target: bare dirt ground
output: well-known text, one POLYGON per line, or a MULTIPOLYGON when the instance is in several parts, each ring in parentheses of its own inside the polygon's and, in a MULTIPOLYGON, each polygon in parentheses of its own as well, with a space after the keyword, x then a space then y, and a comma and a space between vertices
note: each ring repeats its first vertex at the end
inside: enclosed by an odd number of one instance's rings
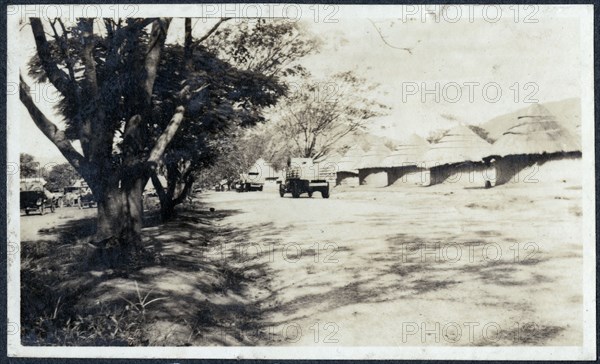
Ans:
POLYGON ((26 216, 24 213, 21 213, 21 240, 26 241, 41 239, 46 239, 57 238, 53 233, 53 229, 56 225, 70 222, 74 220, 79 220, 87 218, 92 220, 96 215, 96 208, 90 208, 80 209, 77 207, 64 207, 60 208, 57 208, 54 213, 48 211, 43 215, 33 212, 26 216))
MULTIPOLYGON (((209 192, 199 195, 199 203, 182 207, 176 220, 165 224, 148 224, 144 231, 147 249, 155 255, 154 260, 133 270, 122 272, 106 265, 80 242, 67 242, 71 246, 46 256, 51 249, 40 249, 39 236, 23 234, 22 279, 35 287, 23 289, 25 298, 45 297, 46 307, 24 304, 24 322, 44 319, 44 330, 26 330, 23 334, 24 343, 142 345, 327 345, 332 346, 413 345, 580 345, 582 340, 582 303, 581 186, 567 181, 545 185, 514 184, 488 189, 449 186, 373 189, 364 187, 334 191, 330 199, 279 197, 276 191, 243 193, 209 192), (41 278, 51 290, 35 286, 41 278)), ((90 220, 68 220, 44 231, 60 241, 69 234, 85 232, 90 220)), ((22 224, 35 218, 22 217, 22 224)))

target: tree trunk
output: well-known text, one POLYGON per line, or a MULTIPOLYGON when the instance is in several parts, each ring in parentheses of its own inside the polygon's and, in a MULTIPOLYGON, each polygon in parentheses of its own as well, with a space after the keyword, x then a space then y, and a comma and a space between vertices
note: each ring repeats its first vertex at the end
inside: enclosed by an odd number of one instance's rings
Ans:
POLYGON ((102 193, 98 193, 97 230, 96 235, 94 239, 97 243, 107 247, 118 247, 126 251, 139 251, 141 247, 141 232, 143 225, 143 212, 142 195, 144 184, 144 178, 138 178, 129 182, 124 182, 120 189, 117 185, 107 186, 102 193))
POLYGON ((191 170, 185 172, 184 177, 180 173, 175 174, 176 170, 172 169, 176 167, 171 166, 169 174, 168 184, 166 189, 161 183, 156 174, 152 174, 151 179, 159 197, 161 206, 161 218, 164 222, 170 220, 174 215, 176 206, 184 202, 190 192, 194 182, 194 179, 191 173, 191 170))

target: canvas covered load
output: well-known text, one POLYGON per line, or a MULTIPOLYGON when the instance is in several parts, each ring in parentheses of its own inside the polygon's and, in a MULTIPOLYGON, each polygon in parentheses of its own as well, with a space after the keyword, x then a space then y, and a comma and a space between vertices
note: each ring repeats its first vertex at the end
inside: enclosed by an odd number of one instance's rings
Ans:
POLYGON ((319 180, 319 175, 318 166, 314 164, 313 159, 311 158, 291 158, 288 162, 288 167, 286 173, 286 179, 299 179, 312 181, 313 180, 319 180))
POLYGON ((46 181, 42 178, 22 178, 20 181, 20 190, 21 192, 26 191, 43 191, 46 184, 46 181))

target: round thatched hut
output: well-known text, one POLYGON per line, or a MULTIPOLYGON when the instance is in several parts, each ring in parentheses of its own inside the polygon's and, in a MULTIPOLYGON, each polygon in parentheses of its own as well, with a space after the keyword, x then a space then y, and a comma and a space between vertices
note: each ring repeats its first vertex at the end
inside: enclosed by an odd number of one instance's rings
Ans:
POLYGON ((423 185, 426 170, 421 162, 423 154, 427 151, 429 145, 427 141, 416 134, 412 134, 407 138, 398 143, 394 151, 390 153, 387 157, 382 160, 382 166, 387 169, 388 177, 388 185, 403 185, 401 186, 423 185))
MULTIPOLYGON (((545 107, 539 104, 532 104, 523 115, 518 117, 519 122, 503 133, 493 145, 491 155, 496 172, 495 186, 513 182, 525 182, 538 183, 542 175, 538 173, 539 167, 551 161, 580 159, 581 155, 581 143, 567 131, 545 107)), ((561 179, 561 176, 545 176, 547 180, 561 179)), ((563 176, 569 174, 563 171, 563 176)))
POLYGON ((363 155, 358 163, 359 181, 360 185, 365 185, 373 187, 384 187, 388 185, 388 179, 387 170, 382 165, 383 159, 389 155, 390 149, 382 144, 375 145, 363 155))
POLYGON ((482 160, 486 157, 490 155, 491 148, 491 144, 482 138, 470 128, 464 125, 460 125, 449 130, 437 143, 431 144, 428 150, 423 156, 423 161, 426 167, 429 171, 429 175, 426 179, 425 185, 433 185, 441 183, 453 183, 467 186, 480 187, 486 186, 486 182, 493 178, 490 174, 490 167, 482 160))
POLYGON ((336 179, 336 185, 353 186, 358 186, 359 184, 358 168, 357 167, 361 157, 364 153, 364 151, 359 145, 355 145, 347 151, 344 155, 339 161, 337 165, 338 169, 336 179))

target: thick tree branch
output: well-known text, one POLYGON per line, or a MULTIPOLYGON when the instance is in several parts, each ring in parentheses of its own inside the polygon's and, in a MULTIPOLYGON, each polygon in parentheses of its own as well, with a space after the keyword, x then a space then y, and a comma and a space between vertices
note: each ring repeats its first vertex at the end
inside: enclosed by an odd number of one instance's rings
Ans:
POLYGON ((156 165, 163 155, 168 145, 171 141, 179 128, 183 120, 185 108, 182 106, 178 106, 176 111, 166 128, 163 132, 158 139, 147 160, 147 163, 152 167, 156 165))
POLYGON ((65 59, 71 82, 75 84, 75 79, 74 66, 73 61, 69 54, 67 40, 68 40, 66 28, 60 18, 56 18, 54 21, 50 21, 50 25, 51 25, 56 43, 60 46, 61 53, 65 59), (57 20, 61 26, 62 34, 59 36, 55 25, 57 20))
POLYGON ((52 141, 67 160, 84 178, 89 178, 92 174, 90 166, 82 155, 77 151, 66 137, 63 131, 61 130, 43 114, 35 104, 31 96, 29 87, 20 76, 20 100, 27 109, 32 119, 36 125, 50 141, 52 141))
POLYGON ((93 55, 94 45, 95 47, 93 36, 93 19, 80 19, 79 23, 80 27, 83 47, 82 58, 84 66, 84 77, 86 81, 86 87, 90 96, 96 98, 98 93, 98 87, 95 63, 93 55))
POLYGON ((151 180, 159 198, 161 205, 161 206, 165 206, 168 202, 168 198, 164 187, 160 181, 156 172, 157 171, 152 171, 151 176, 151 180))
POLYGON ((60 93, 66 96, 73 94, 73 90, 70 86, 70 80, 68 76, 65 72, 58 68, 56 62, 52 59, 50 47, 47 41, 42 22, 41 22, 40 18, 30 18, 30 22, 36 45, 37 53, 40 59, 43 68, 49 80, 60 93))
POLYGON ((143 81, 143 89, 146 99, 146 105, 150 105, 155 80, 157 75, 157 70, 160 60, 160 55, 166 39, 168 30, 171 20, 170 18, 160 18, 153 22, 150 41, 150 46, 147 53, 144 66, 146 73, 146 75, 143 81))

